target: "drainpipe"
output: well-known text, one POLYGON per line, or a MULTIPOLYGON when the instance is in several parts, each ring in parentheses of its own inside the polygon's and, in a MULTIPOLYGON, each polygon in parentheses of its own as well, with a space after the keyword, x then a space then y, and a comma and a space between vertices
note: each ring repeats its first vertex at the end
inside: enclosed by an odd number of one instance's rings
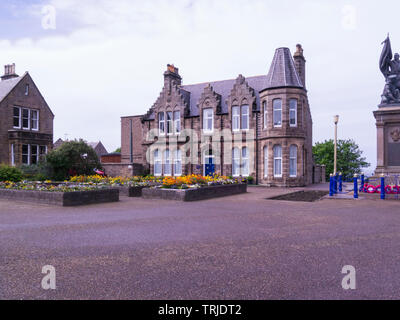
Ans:
POLYGON ((256 134, 255 138, 256 146, 256 185, 258 185, 259 181, 259 177, 258 166, 259 158, 258 141, 258 134, 259 136, 258 129, 259 115, 260 114, 256 113, 256 134))
POLYGON ((133 161, 133 134, 132 132, 133 128, 133 123, 131 118, 130 121, 130 162, 132 165, 133 161))

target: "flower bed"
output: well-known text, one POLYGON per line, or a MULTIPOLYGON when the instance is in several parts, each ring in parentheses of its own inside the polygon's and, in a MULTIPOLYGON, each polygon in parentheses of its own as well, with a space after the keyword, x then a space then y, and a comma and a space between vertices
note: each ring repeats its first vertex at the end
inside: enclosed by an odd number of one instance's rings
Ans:
POLYGON ((142 197, 146 199, 163 199, 167 200, 190 201, 195 201, 227 196, 236 194, 247 193, 247 183, 235 183, 237 184, 213 185, 193 188, 181 189, 176 189, 156 187, 148 188, 142 190, 142 197))
POLYGON ((247 192, 247 185, 243 179, 231 179, 227 177, 218 175, 212 176, 191 175, 178 177, 165 177, 163 180, 161 185, 142 190, 142 194, 143 198, 152 199, 163 199, 183 201, 193 201, 225 196, 247 192))
POLYGON ((10 200, 33 202, 40 203, 64 206, 72 206, 119 201, 119 190, 117 189, 104 186, 90 186, 86 185, 48 182, 43 183, 33 182, 21 182, 17 183, 9 182, 0 182, 0 198, 10 200))

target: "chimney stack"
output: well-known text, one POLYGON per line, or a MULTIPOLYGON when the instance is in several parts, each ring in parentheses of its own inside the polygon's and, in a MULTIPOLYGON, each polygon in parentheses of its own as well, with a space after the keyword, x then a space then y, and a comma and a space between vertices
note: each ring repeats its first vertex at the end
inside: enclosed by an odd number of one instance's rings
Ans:
POLYGON ((9 79, 18 77, 18 76, 15 72, 15 63, 7 65, 4 66, 5 70, 4 75, 0 77, 2 81, 7 80, 9 79))
POLYGON ((306 86, 305 80, 306 81, 305 71, 306 73, 305 66, 306 61, 303 54, 303 49, 301 44, 297 44, 296 47, 296 51, 293 58, 294 58, 295 66, 297 72, 301 80, 301 81, 304 88, 305 90, 306 86))
POLYGON ((168 64, 167 66, 167 70, 168 71, 164 72, 164 86, 169 89, 167 90, 170 92, 173 85, 181 85, 182 79, 180 75, 179 74, 179 69, 172 64, 168 64))

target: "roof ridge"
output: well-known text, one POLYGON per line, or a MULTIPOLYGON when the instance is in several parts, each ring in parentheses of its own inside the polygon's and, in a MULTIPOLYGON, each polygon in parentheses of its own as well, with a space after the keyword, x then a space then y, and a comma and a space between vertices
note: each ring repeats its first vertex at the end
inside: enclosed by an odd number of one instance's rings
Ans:
MULTIPOLYGON (((180 87, 184 89, 185 91, 184 87, 188 86, 192 86, 204 84, 206 85, 208 84, 221 82, 228 81, 234 81, 237 79, 235 78, 231 78, 229 79, 220 80, 212 81, 208 81, 196 83, 190 84, 181 85, 180 87)), ((266 75, 258 75, 256 76, 243 77, 247 80, 248 79, 260 77, 266 77, 266 75)))

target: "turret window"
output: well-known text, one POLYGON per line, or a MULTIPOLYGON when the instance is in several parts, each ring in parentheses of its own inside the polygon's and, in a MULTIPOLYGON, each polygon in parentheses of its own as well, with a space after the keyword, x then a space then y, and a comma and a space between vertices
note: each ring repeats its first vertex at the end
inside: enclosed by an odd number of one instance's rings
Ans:
POLYGON ((264 129, 268 128, 267 127, 267 103, 265 100, 263 103, 264 120, 264 129))
POLYGON ((265 146, 264 149, 264 177, 267 177, 268 175, 268 146, 265 146))
POLYGON ((289 112, 289 123, 291 127, 296 127, 297 125, 297 100, 295 99, 290 99, 289 112))
POLYGON ((280 145, 276 145, 273 149, 274 161, 274 177, 282 177, 282 148, 280 145))
POLYGON ((290 152, 289 167, 289 171, 290 177, 296 177, 297 175, 297 146, 295 145, 291 145, 290 148, 290 152))
POLYGON ((282 101, 281 99, 277 99, 273 101, 273 117, 274 127, 281 127, 282 125, 282 101))

